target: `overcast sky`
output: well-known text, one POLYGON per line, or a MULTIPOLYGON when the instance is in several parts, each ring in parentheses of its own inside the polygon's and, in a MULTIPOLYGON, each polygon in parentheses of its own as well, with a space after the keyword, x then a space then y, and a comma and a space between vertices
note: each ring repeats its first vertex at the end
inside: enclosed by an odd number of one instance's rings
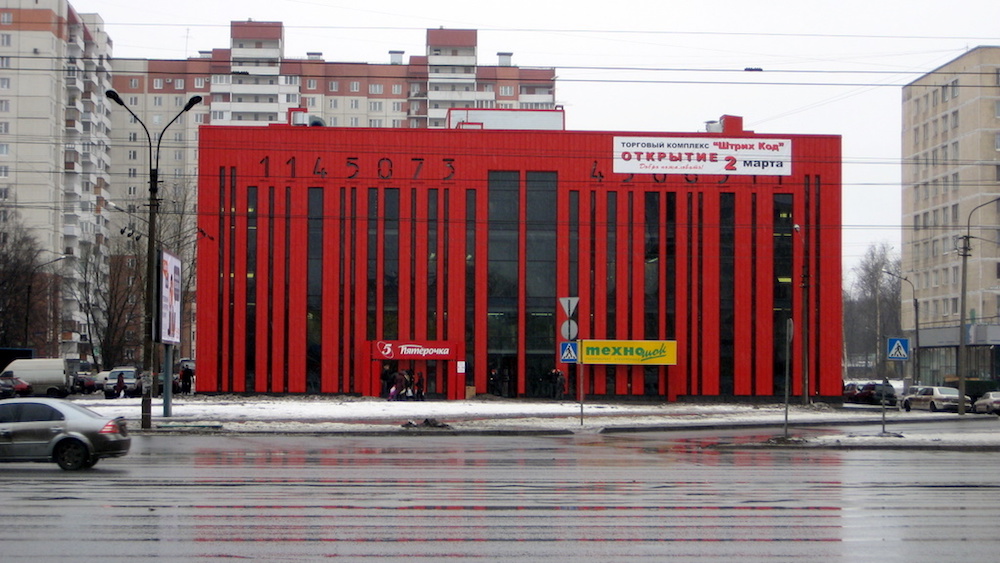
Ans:
MULTIPOLYGON (((727 114, 744 116, 746 128, 763 133, 839 134, 843 136, 845 280, 869 245, 885 242, 900 251, 900 87, 977 45, 1000 45, 1000 3, 995 0, 955 0, 945 3, 920 0, 838 1, 771 0, 767 2, 642 0, 617 2, 586 0, 574 3, 513 0, 497 3, 444 0, 370 0, 366 2, 303 0, 275 0, 138 2, 134 0, 78 0, 70 2, 80 13, 99 12, 114 43, 114 57, 178 59, 197 55, 198 51, 228 46, 231 20, 282 21, 285 26, 285 57, 300 58, 318 50, 326 61, 388 63, 388 50, 404 50, 407 56, 424 54, 425 28, 441 27, 479 29, 479 64, 496 64, 496 52, 513 52, 515 65, 557 67, 557 102, 566 108, 567 128, 577 130, 703 132, 705 122, 727 114), (760 67, 764 72, 743 72, 746 67, 760 67)), ((6 0, 7 5, 32 5, 31 0, 6 0)))

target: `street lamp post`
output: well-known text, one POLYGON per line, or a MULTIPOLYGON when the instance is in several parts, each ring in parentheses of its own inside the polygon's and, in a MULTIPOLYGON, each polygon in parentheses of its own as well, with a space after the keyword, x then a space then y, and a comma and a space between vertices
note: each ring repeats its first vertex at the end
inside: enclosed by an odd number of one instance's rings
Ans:
POLYGON ((920 347, 919 304, 914 283, 905 277, 888 270, 883 270, 883 272, 909 284, 911 288, 912 299, 914 311, 914 345, 913 349, 914 367, 914 383, 920 382, 920 347))
POLYGON ((24 324, 23 347, 28 348, 28 343, 29 327, 34 277, 37 271, 43 267, 70 257, 67 255, 61 255, 56 258, 37 265, 32 268, 28 277, 28 285, 26 294, 26 298, 24 320, 24 324))
MULTIPOLYGON (((148 242, 146 276, 143 363, 143 372, 152 374, 154 364, 153 359, 155 336, 155 328, 156 302, 155 304, 157 261, 156 253, 158 201, 158 161, 163 134, 182 115, 202 101, 202 97, 197 95, 190 98, 182 110, 175 115, 161 131, 158 137, 154 153, 152 138, 146 125, 124 102, 115 90, 106 90, 106 97, 126 109, 140 125, 146 134, 149 154, 149 213, 147 238, 148 242)), ((141 426, 145 429, 151 428, 151 385, 143 389, 141 426)))
POLYGON ((973 208, 968 214, 966 235, 960 237, 962 246, 958 249, 962 258, 960 300, 960 320, 958 332, 959 340, 956 361, 956 369, 958 377, 959 402, 958 407, 958 414, 964 415, 966 411, 966 406, 964 398, 966 393, 966 380, 964 363, 966 352, 966 336, 965 332, 967 291, 967 278, 968 258, 971 252, 971 218, 975 211, 994 202, 1000 201, 1000 197, 996 197, 973 208))

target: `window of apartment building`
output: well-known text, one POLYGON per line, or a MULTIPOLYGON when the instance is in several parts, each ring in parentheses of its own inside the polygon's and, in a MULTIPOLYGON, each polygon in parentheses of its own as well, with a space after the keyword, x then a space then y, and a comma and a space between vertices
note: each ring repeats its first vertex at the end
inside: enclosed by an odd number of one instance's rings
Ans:
POLYGON ((393 84, 392 87, 392 94, 395 95, 401 95, 402 93, 403 88, 402 84, 393 84))
POLYGON ((369 84, 369 89, 368 87, 369 94, 383 94, 383 84, 372 83, 374 84, 369 84))
POLYGON ((951 93, 951 98, 958 98, 959 94, 959 79, 955 79, 950 83, 951 93))
POLYGON ((290 93, 285 95, 286 99, 285 100, 286 103, 297 104, 299 100, 299 95, 297 94, 290 93))
POLYGON ((282 83, 286 85, 300 85, 300 77, 296 76, 282 76, 282 83))
POLYGON ((314 90, 317 89, 317 80, 315 79, 309 79, 308 78, 306 87, 310 90, 314 90))
POLYGON ((9 187, 0 187, 0 200, 5 200, 9 199, 10 189, 9 187))
POLYGON ((184 90, 184 85, 185 83, 184 79, 174 79, 173 85, 176 90, 184 90))
POLYGON ((0 156, 8 156, 9 154, 9 144, 7 143, 0 143, 0 156))
POLYGON ((134 196, 138 194, 138 190, 137 186, 132 185, 127 187, 127 192, 129 196, 134 196))
POLYGON ((329 109, 338 109, 339 103, 338 105, 338 100, 337 98, 333 98, 329 100, 329 109))
POLYGON ((383 112, 383 102, 379 101, 370 101, 368 105, 368 112, 383 112))
POLYGON ((183 150, 181 149, 176 149, 174 152, 174 160, 177 161, 183 160, 183 150))
POLYGON ((134 178, 138 177, 138 170, 135 168, 129 168, 127 172, 129 178, 134 178))
POLYGON ((401 101, 396 101, 392 102, 392 111, 395 112, 402 112, 403 110, 403 102, 401 101))
POLYGON ((153 89, 157 89, 158 90, 163 88, 163 79, 159 78, 157 78, 153 80, 153 89))
POLYGON ((390 125, 394 128, 403 128, 404 124, 404 120, 400 119, 393 119, 392 121, 392 125, 390 125))
POLYGON ((8 33, 3 33, 5 34, 0 34, 0 46, 8 47, 12 45, 12 35, 8 33))
POLYGON ((998 134, 995 134, 995 148, 996 150, 1000 150, 1000 133, 996 133, 998 134))
POLYGON ((1 112, 5 113, 10 112, 10 100, 2 99, 0 99, 0 112, 1 112))
POLYGON ((339 81, 329 81, 328 84, 328 90, 332 92, 338 92, 339 90, 339 81))
POLYGON ((10 123, 5 121, 1 122, 0 123, 0 134, 9 134, 10 127, 9 129, 9 127, 10 123))
POLYGON ((12 67, 12 58, 8 56, 2 56, 0 59, 0 68, 8 69, 12 67))
POLYGON ((0 90, 9 90, 11 87, 11 79, 9 78, 4 77, 0 77, 0 90))
POLYGON ((211 111, 211 119, 214 120, 225 120, 225 118, 226 112, 222 111, 213 111, 215 110, 211 111))
POLYGON ((205 87, 205 78, 203 77, 198 77, 194 78, 194 87, 197 89, 201 89, 205 87))
POLYGON ((349 120, 349 126, 352 127, 356 127, 360 126, 360 122, 358 117, 351 117, 349 120))
POLYGON ((186 103, 183 97, 181 96, 174 96, 174 106, 177 107, 183 107, 186 103))
POLYGON ((352 92, 359 92, 360 90, 360 82, 358 81, 351 81, 350 84, 349 90, 352 92))
POLYGON ((11 12, 2 12, 0 15, 0 24, 5 25, 9 25, 13 23, 13 16, 11 12))
POLYGON ((205 118, 207 114, 203 113, 198 113, 194 115, 194 122, 200 124, 206 123, 205 118))
POLYGON ((316 98, 312 96, 308 96, 310 97, 303 97, 303 100, 306 107, 312 108, 316 107, 316 98))
POLYGON ((381 119, 369 119, 368 122, 368 127, 376 128, 379 127, 383 127, 383 120, 381 119))
POLYGON ((9 177, 9 166, 7 165, 0 165, 0 177, 5 178, 9 177))
POLYGON ((138 152, 135 150, 128 150, 127 153, 127 159, 130 160, 136 160, 138 152))
POLYGON ((951 113, 951 128, 953 129, 957 129, 959 125, 959 121, 958 116, 959 116, 959 112, 960 111, 956 110, 951 113))
POLYGON ((952 205, 951 210, 951 224, 959 224, 959 206, 957 203, 952 205))
POLYGON ((161 96, 154 96, 153 99, 153 106, 156 107, 162 107, 163 105, 163 97, 161 96))
POLYGON ((512 96, 513 94, 513 86, 500 86, 499 91, 499 95, 502 96, 512 96))
POLYGON ((353 98, 355 99, 350 99, 349 104, 349 108, 352 109, 360 109, 360 99, 359 99, 353 98))
POLYGON ((327 120, 330 127, 335 127, 339 126, 337 117, 328 117, 327 120))

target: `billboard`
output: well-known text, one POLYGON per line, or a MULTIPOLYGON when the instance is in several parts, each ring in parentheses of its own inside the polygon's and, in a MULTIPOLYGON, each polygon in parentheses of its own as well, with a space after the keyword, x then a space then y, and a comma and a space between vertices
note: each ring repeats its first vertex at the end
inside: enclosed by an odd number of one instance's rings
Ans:
POLYGON ((617 173, 639 174, 732 175, 769 175, 792 176, 792 139, 758 138, 660 137, 615 136, 613 140, 614 154, 613 170, 617 173))
POLYGON ((586 364, 634 365, 677 365, 677 341, 626 340, 584 340, 580 342, 579 363, 586 364))
POLYGON ((166 344, 179 344, 181 340, 181 262, 178 257, 166 251, 161 251, 159 278, 160 287, 160 314, 159 341, 166 344))

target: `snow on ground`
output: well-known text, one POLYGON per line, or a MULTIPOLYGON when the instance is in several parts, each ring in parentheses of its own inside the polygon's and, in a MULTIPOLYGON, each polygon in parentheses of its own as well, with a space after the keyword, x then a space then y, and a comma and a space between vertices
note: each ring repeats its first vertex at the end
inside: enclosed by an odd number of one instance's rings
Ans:
MULTIPOLYGON (((437 420, 456 430, 483 431, 569 431, 575 433, 592 433, 607 429, 680 429, 691 426, 785 424, 785 405, 709 404, 674 403, 648 404, 584 403, 582 420, 580 403, 568 401, 515 400, 484 396, 462 401, 390 401, 365 397, 319 396, 278 396, 195 395, 174 397, 171 404, 171 416, 165 418, 162 399, 153 399, 151 412, 153 428, 214 428, 234 432, 344 432, 399 431, 408 421, 420 426, 425 419, 437 420)), ((937 445, 1000 446, 1000 422, 970 425, 969 432, 932 434, 908 432, 903 422, 956 420, 954 413, 901 412, 891 407, 885 411, 886 433, 866 427, 863 432, 821 436, 809 434, 809 445, 851 446, 892 445, 937 445)), ((804 406, 790 405, 788 413, 789 426, 794 429, 796 424, 839 423, 880 425, 883 419, 881 408, 850 405, 839 407, 822 404, 804 406)), ((122 416, 129 420, 131 428, 138 429, 141 416, 141 399, 105 399, 97 395, 73 400, 108 416, 122 416)), ((997 421, 997 417, 971 414, 963 418, 970 420, 997 421)))

